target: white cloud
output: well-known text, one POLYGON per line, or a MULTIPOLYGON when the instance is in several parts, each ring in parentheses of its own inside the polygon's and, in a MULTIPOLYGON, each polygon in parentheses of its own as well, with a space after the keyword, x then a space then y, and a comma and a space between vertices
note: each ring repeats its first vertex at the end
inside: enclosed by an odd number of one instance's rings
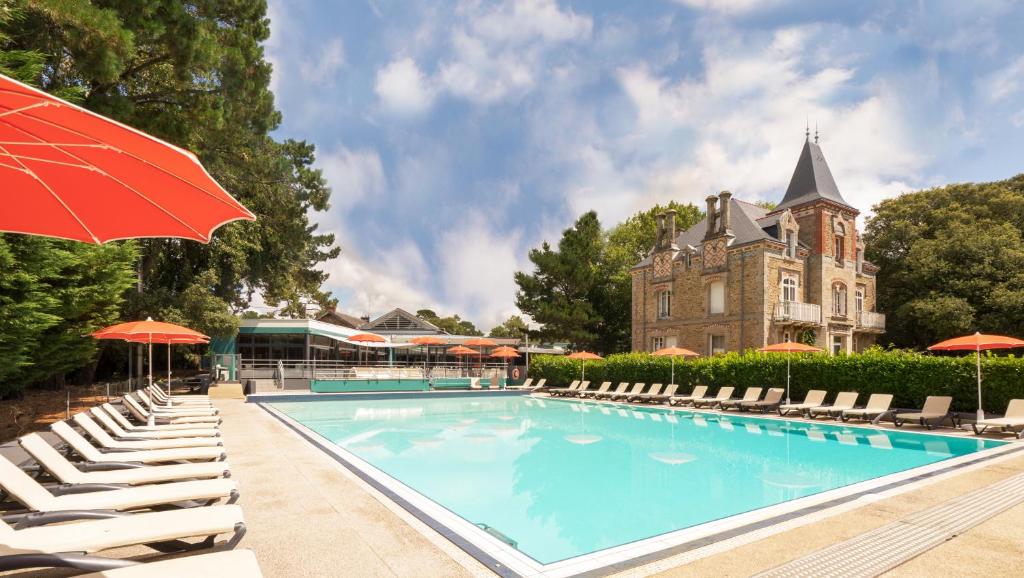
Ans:
POLYGON ((778 3, 777 0, 673 0, 675 3, 689 7, 694 9, 734 15, 743 14, 764 9, 770 6, 778 3))
POLYGON ((318 156, 317 165, 322 171, 332 191, 331 200, 331 214, 336 217, 364 200, 369 196, 381 193, 385 189, 387 181, 381 160, 376 150, 372 149, 351 150, 343 146, 337 149, 318 156))
POLYGON ((513 277, 514 272, 525 268, 520 260, 524 255, 521 245, 522 234, 519 230, 501 231, 478 211, 467 214, 459 227, 445 232, 438 239, 436 251, 440 258, 440 278, 444 280, 446 300, 457 305, 456 310, 461 311, 481 329, 486 331, 518 311, 513 304, 516 287, 513 277))
POLYGON ((635 108, 635 123, 623 142, 642 154, 638 162, 620 163, 618 154, 603 164, 592 162, 583 163, 599 177, 585 198, 569 197, 570 207, 590 203, 601 209, 605 220, 617 221, 630 213, 670 199, 698 203, 709 193, 728 188, 740 198, 761 198, 777 201, 781 198, 798 157, 803 121, 808 118, 825 128, 822 144, 841 191, 850 203, 865 212, 882 197, 908 186, 891 175, 912 175, 925 163, 910 140, 897 94, 884 83, 854 84, 855 69, 815 66, 806 51, 821 32, 813 28, 778 30, 766 45, 714 45, 703 52, 704 78, 675 81, 652 73, 644 64, 621 69, 617 78, 635 108), (858 100, 838 106, 834 101, 855 92, 864 95, 858 100), (678 141, 686 134, 691 142, 680 151, 678 141))
POLYGON ((1020 110, 1011 117, 1011 122, 1015 127, 1020 128, 1024 128, 1024 109, 1020 110))
POLYGON ((375 90, 383 105, 386 110, 401 115, 417 115, 429 110, 433 103, 435 92, 431 87, 428 79, 411 58, 403 58, 393 61, 378 71, 376 77, 375 90))
POLYGON ((563 11, 554 0, 517 0, 505 2, 490 9, 479 10, 476 3, 470 4, 471 8, 464 5, 462 10, 469 13, 469 25, 478 36, 493 41, 518 43, 532 41, 539 38, 551 42, 589 39, 593 25, 590 17, 578 15, 570 9, 563 11))
POLYGON ((553 0, 505 1, 497 6, 484 6, 477 2, 463 2, 456 12, 462 17, 451 33, 452 54, 441 62, 438 78, 439 84, 456 96, 481 105, 491 104, 504 100, 516 100, 533 90, 540 78, 546 76, 554 65, 549 57, 558 46, 568 43, 585 41, 591 37, 593 22, 589 16, 579 15, 570 9, 564 10, 553 0))
POLYGON ((425 289, 427 270, 423 257, 416 246, 410 242, 404 242, 384 251, 374 251, 372 258, 360 253, 354 244, 341 240, 342 254, 337 258, 325 264, 324 270, 330 275, 325 286, 341 298, 340 309, 352 314, 377 316, 395 307, 400 307, 413 310, 420 307, 437 307, 437 302, 425 289))
POLYGON ((1024 56, 1020 56, 1005 67, 988 76, 983 84, 984 88, 987 92, 989 98, 993 101, 1003 100, 1024 88, 1024 56))
POLYGON ((325 44, 319 54, 315 55, 312 60, 303 60, 300 64, 300 74, 303 80, 317 84, 327 84, 337 72, 345 66, 346 62, 343 40, 339 37, 335 37, 325 44))

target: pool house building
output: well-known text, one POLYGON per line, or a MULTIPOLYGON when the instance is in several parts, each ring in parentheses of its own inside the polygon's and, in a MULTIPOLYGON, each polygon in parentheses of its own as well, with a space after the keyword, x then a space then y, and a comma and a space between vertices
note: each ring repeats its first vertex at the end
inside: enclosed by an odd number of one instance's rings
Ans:
POLYGON ((518 339, 489 338, 497 345, 469 347, 479 355, 451 355, 447 350, 458 345, 472 344, 476 336, 451 335, 425 320, 402 309, 394 309, 370 321, 328 310, 314 319, 243 319, 237 335, 229 339, 218 339, 213 342, 214 362, 223 376, 241 381, 249 392, 290 390, 322 392, 424 390, 433 388, 504 387, 506 374, 504 362, 488 357, 494 347, 507 346, 523 350, 518 339), (367 333, 383 337, 383 342, 362 342, 351 338, 367 333), (436 336, 439 345, 422 345, 412 342, 416 337, 436 336))

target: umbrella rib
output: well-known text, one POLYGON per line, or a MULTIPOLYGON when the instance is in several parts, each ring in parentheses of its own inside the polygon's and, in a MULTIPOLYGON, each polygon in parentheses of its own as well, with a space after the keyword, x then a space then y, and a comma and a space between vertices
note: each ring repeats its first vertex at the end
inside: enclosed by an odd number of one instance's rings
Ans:
POLYGON ((0 146, 0 151, 5 153, 21 166, 23 170, 39 183, 43 188, 47 190, 68 213, 97 244, 101 243, 97 237, 55 191, 33 171, 18 159, 10 154, 5 147, 0 146))
MULTIPOLYGON (((92 140, 105 147, 132 158, 137 161, 150 166, 159 171, 203 193, 229 207, 236 208, 233 204, 187 179, 134 154, 106 144, 91 136, 72 129, 32 115, 20 114, 22 118, 29 119, 64 131, 80 137, 92 140)), ((25 129, 14 125, 7 121, 2 121, 13 128, 40 140, 44 144, 49 144, 25 129)), ((247 213, 252 216, 250 211, 239 203, 228 192, 224 191, 232 201, 247 213)))
MULTIPOLYGON (((6 156, 15 159, 29 160, 35 162, 65 166, 73 168, 78 168, 95 172, 96 168, 91 165, 83 165, 41 158, 22 155, 17 155, 9 153, 0 153, 0 156, 6 156)), ((1 147, 4 143, 0 143, 1 147)))
MULTIPOLYGON (((190 225, 183 221, 171 212, 149 197, 111 174, 90 162, 77 156, 69 151, 64 150, 57 145, 51 145, 47 143, 40 137, 25 129, 6 123, 13 128, 31 137, 35 138, 41 142, 91 167, 98 173, 117 183, 126 189, 134 193, 167 215, 172 219, 193 232, 202 240, 208 241, 209 237, 205 234, 200 232, 190 225)), ((14 156, 8 151, 0 147, 9 156, 14 156)), ((123 152, 113 147, 108 147, 118 152, 123 152)), ((78 135, 87 138, 91 138, 86 135, 78 135)), ((95 236, 92 237, 99 243, 95 236)), ((43 180, 36 178, 41 182, 43 180)))
POLYGON ((24 111, 32 109, 50 106, 51 104, 47 102, 43 101, 37 103, 14 109, 9 109, 4 112, 0 112, 0 118, 10 115, 21 115, 24 111))

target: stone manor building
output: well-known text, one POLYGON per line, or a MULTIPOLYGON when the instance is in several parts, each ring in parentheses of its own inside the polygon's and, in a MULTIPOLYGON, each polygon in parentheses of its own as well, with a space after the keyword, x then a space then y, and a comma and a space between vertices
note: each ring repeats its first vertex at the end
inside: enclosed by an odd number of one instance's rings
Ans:
POLYGON ((678 234, 673 210, 659 216, 656 239, 651 254, 632 269, 632 350, 651 351, 670 346, 681 346, 706 355, 762 347, 776 342, 812 339, 817 346, 834 353, 860 351, 873 344, 885 327, 885 316, 875 312, 876 266, 864 260, 864 245, 854 224, 858 211, 844 200, 833 178, 816 139, 807 138, 783 199, 772 211, 734 198, 728 190, 707 198, 706 219, 678 234))

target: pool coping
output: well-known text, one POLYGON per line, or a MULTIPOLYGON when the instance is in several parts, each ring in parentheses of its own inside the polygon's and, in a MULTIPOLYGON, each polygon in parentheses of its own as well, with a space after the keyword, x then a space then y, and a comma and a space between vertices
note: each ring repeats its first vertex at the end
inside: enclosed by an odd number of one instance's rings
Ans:
MULTIPOLYGON (((825 517, 840 513, 838 509, 858 507, 854 502, 877 499, 881 495, 909 491, 935 478, 1024 451, 1024 443, 1010 443, 879 477, 692 526, 544 565, 502 541, 278 410, 265 404, 270 402, 352 398, 353 394, 318 394, 312 397, 308 395, 263 395, 251 400, 311 444, 323 451, 369 486, 497 574, 504 577, 535 577, 602 576, 646 565, 667 558, 697 551, 717 543, 769 531, 774 527, 813 522, 812 516, 825 517)), ((741 416, 716 412, 695 412, 691 409, 607 404, 565 399, 546 401, 568 402, 666 414, 695 413, 762 419, 769 421, 797 421, 757 415, 741 416)), ((423 398, 436 396, 523 395, 518 391, 458 392, 359 393, 361 399, 423 398)), ((893 431, 888 428, 843 424, 837 427, 873 431, 893 431)), ((939 437, 963 437, 939 432, 912 431, 916 434, 939 437)))

